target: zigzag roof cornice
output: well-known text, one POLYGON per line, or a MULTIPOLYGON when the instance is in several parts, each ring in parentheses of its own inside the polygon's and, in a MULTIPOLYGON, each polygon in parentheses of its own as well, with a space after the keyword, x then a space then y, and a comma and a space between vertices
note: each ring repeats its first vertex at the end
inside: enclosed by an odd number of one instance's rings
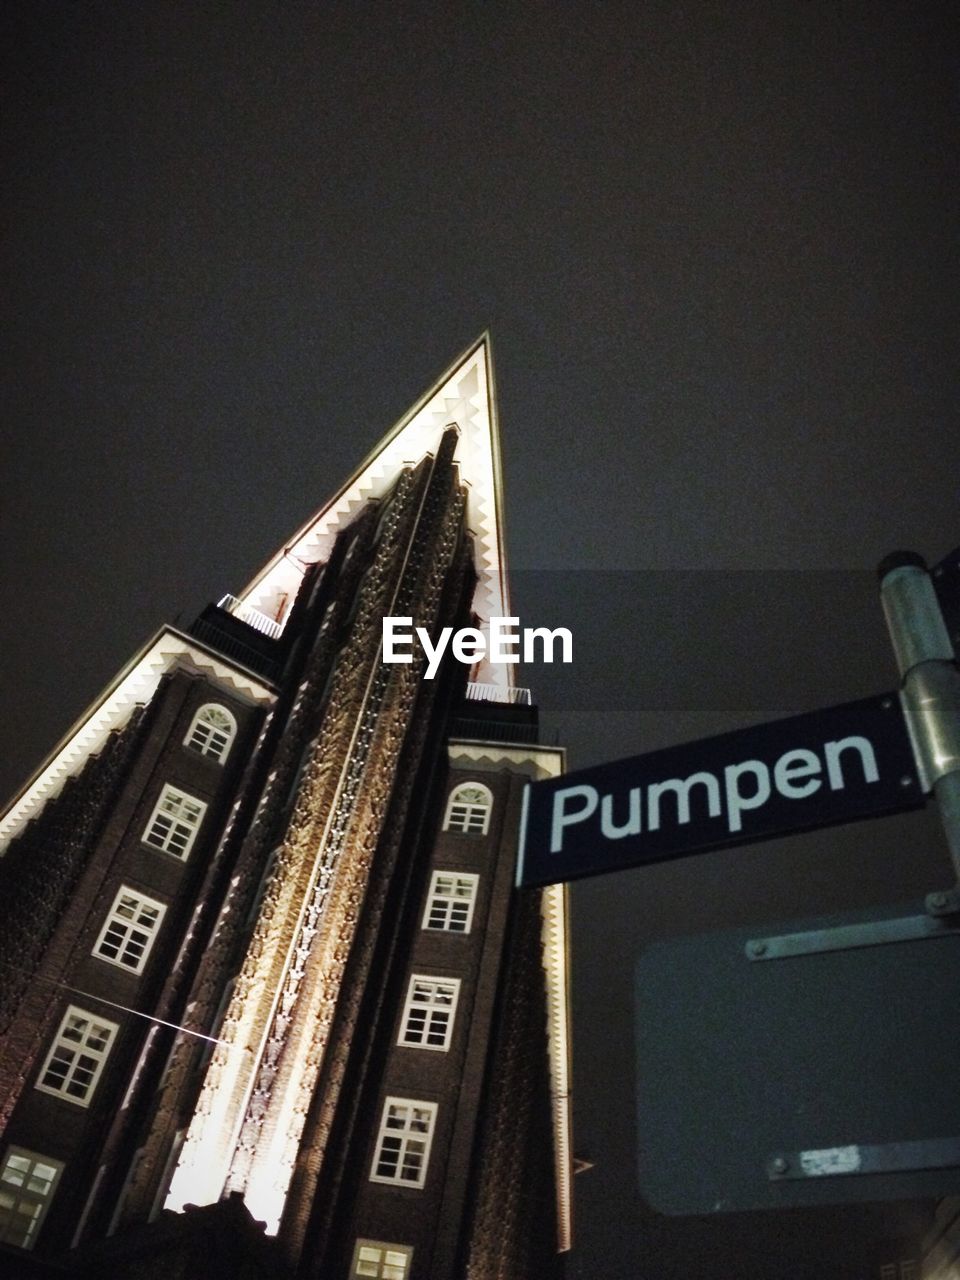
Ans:
POLYGON ((125 725, 136 706, 148 703, 164 675, 175 668, 186 669, 206 677, 233 693, 261 705, 273 703, 276 692, 245 669, 233 664, 191 637, 171 627, 164 627, 144 646, 105 689, 61 740, 26 785, 13 799, 0 816, 0 855, 31 819, 37 816, 47 802, 59 794, 68 778, 79 773, 88 759, 102 749, 109 734, 125 725))
MULTIPOLYGON (((456 458, 467 493, 467 523, 474 540, 475 566, 479 577, 472 605, 483 626, 492 616, 509 616, 503 540, 502 484, 499 438, 489 337, 485 334, 457 360, 383 438, 343 487, 294 534, 292 538, 265 566, 240 595, 242 602, 283 625, 296 596, 304 564, 327 560, 336 535, 348 524, 364 501, 385 496, 403 465, 413 465, 436 449, 444 429, 452 423, 460 429, 456 458)), ((507 688, 514 684, 514 668, 508 664, 482 665, 479 679, 507 688)))

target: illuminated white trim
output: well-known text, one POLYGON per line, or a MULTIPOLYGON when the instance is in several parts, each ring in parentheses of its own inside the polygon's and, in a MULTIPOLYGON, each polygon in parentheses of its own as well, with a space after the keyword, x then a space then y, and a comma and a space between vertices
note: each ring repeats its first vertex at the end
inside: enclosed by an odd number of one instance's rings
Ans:
POLYGON ((237 666, 194 639, 170 627, 163 627, 123 669, 57 745, 36 773, 10 803, 0 818, 0 857, 8 844, 41 809, 45 803, 59 793, 67 779, 80 771, 88 758, 102 750, 110 733, 124 726, 135 708, 150 701, 162 677, 177 667, 202 675, 248 701, 263 705, 275 701, 275 692, 245 669, 237 666))
MULTIPOLYGON (((419 462, 426 454, 435 452, 444 429, 454 423, 460 430, 455 456, 467 491, 467 525, 473 535, 478 581, 472 605, 483 630, 489 618, 511 616, 505 577, 500 446, 489 338, 485 334, 460 357, 386 435, 337 494, 299 529, 241 593, 242 604, 284 624, 300 584, 303 564, 327 560, 335 538, 367 500, 382 498, 393 484, 401 467, 419 462)), ((512 665, 479 663, 479 679, 498 688, 511 688, 516 681, 512 665)))
POLYGON ((451 768, 472 772, 499 772, 505 767, 517 772, 525 773, 533 780, 557 776, 563 773, 565 768, 565 752, 563 748, 555 747, 514 745, 476 739, 456 738, 448 742, 448 757, 451 768))
POLYGON ((547 982, 547 1036, 554 1135, 554 1149, 557 1207, 558 1251, 565 1252, 572 1248, 572 1187, 573 1165, 572 1138, 571 1063, 569 971, 569 907, 567 885, 549 885, 541 891, 543 961, 547 982))

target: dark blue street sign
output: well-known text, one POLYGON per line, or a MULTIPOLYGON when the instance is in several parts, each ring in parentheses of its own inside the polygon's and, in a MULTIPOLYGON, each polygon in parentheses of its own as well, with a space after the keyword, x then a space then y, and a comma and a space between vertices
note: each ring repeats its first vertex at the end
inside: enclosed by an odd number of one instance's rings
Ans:
POLYGON ((525 792, 517 880, 521 888, 553 883, 918 807, 924 801, 898 696, 889 693, 529 784, 525 792))

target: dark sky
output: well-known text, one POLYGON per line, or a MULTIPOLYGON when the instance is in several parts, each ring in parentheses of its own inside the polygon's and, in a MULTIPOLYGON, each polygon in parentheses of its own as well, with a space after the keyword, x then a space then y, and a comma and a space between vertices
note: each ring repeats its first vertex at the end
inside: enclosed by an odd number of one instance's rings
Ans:
MULTIPOLYGON (((936 560, 958 544, 957 17, 946 4, 692 1, 688 3, 261 4, 226 3, 8 5, 2 35, 13 66, 0 84, 5 155, 3 406, 2 790, 12 791, 137 646, 159 625, 237 588, 342 481, 385 430, 483 328, 491 329, 503 436, 508 553, 523 621, 572 627, 575 666, 526 674, 577 767, 894 687, 872 570, 882 554, 906 544, 936 560)), ((950 879, 935 819, 927 812, 583 882, 573 889, 577 1146, 597 1162, 580 1180, 572 1278, 613 1280, 824 1275, 850 1241, 883 1228, 854 1212, 696 1223, 653 1219, 635 1192, 630 973, 647 940, 908 898, 950 879)))

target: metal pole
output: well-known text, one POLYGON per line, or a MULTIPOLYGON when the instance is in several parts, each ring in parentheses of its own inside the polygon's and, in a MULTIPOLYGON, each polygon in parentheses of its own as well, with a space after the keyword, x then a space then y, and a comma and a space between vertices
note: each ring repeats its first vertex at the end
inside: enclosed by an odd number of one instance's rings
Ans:
POLYGON ((923 789, 936 797, 956 876, 960 883, 960 672, 957 668, 954 650, 923 558, 911 552, 896 552, 885 558, 878 568, 882 604, 902 679, 900 694, 923 789))

